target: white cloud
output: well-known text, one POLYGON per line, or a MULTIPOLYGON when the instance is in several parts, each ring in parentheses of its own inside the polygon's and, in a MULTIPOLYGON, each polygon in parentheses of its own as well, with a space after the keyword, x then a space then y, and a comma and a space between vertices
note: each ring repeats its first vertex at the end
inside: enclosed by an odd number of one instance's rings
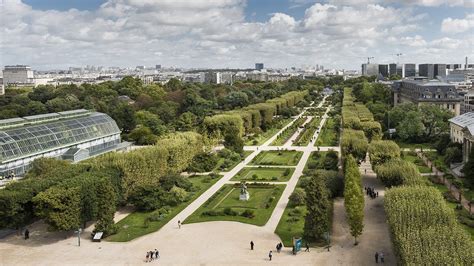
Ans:
POLYGON ((445 19, 442 21, 441 30, 442 32, 452 34, 465 32, 474 29, 474 13, 468 15, 463 19, 454 19, 450 17, 445 19))
MULTIPOLYGON (((0 13, 0 35, 0 65, 21 63, 30 64, 35 68, 51 68, 90 64, 103 65, 120 65, 125 66, 162 64, 189 67, 247 67, 260 60, 270 66, 285 66, 307 64, 319 64, 356 68, 368 56, 375 56, 378 61, 403 48, 420 49, 419 53, 427 57, 421 49, 439 49, 447 58, 472 54, 472 50, 459 39, 440 38, 431 42, 422 37, 423 23, 427 16, 423 13, 415 13, 415 9, 410 7, 397 8, 386 6, 380 0, 361 0, 368 5, 350 5, 357 1, 343 0, 346 5, 317 3, 307 8, 303 18, 297 19, 285 13, 273 13, 268 20, 261 22, 249 22, 245 20, 245 0, 109 0, 95 11, 81 11, 72 9, 67 11, 35 10, 18 0, 4 0, 0 13)), ((308 4, 307 0, 296 0, 301 4, 308 4)), ((445 25, 454 24, 453 19, 445 25)))

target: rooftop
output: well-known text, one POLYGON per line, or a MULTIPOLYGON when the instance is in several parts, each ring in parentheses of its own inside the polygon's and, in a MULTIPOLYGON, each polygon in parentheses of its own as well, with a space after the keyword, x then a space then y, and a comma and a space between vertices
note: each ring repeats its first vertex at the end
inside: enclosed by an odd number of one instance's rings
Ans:
POLYGON ((455 124, 459 126, 464 128, 465 127, 474 126, 474 112, 469 112, 464 114, 463 114, 450 119, 449 120, 450 122, 455 124))

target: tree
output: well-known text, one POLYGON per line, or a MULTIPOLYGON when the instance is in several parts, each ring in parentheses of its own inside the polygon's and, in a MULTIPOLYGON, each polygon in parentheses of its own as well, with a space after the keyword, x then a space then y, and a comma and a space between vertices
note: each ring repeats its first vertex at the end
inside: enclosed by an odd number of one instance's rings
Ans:
POLYGON ((304 205, 306 201, 305 199, 306 197, 306 193, 304 189, 300 188, 295 188, 295 189, 291 195, 290 195, 288 204, 291 206, 297 206, 304 205))
POLYGON ((32 199, 36 207, 36 213, 39 217, 44 218, 47 224, 54 230, 60 230, 65 231, 77 229, 81 223, 80 217, 81 215, 81 210, 80 206, 81 202, 80 197, 80 189, 76 187, 68 188, 58 186, 54 186, 43 192, 41 192, 32 199))
POLYGON ((304 236, 306 240, 316 240, 323 239, 326 232, 329 232, 330 208, 330 203, 328 195, 328 190, 326 187, 325 180, 317 175, 312 175, 308 183, 305 188, 306 195, 306 199, 307 213, 305 217, 304 232, 304 236))
POLYGON ((417 168, 413 163, 405 161, 398 158, 394 158, 384 163, 376 166, 375 167, 375 172, 377 173, 377 177, 383 182, 385 186, 392 187, 390 186, 409 185, 419 185, 424 183, 419 172, 417 168))
POLYGON ((471 150, 469 154, 468 160, 464 165, 463 169, 462 170, 464 175, 467 179, 470 184, 471 188, 474 187, 474 148, 471 148, 471 150))
POLYGON ((157 136, 152 133, 151 129, 146 126, 139 126, 134 129, 128 134, 128 138, 133 141, 138 145, 152 145, 156 143, 157 137, 157 136))
POLYGON ((425 127, 423 123, 421 115, 415 111, 411 111, 406 113, 405 117, 396 128, 398 136, 405 141, 416 141, 423 137, 424 131, 425 131, 425 127))
POLYGON ((229 149, 239 154, 243 152, 244 143, 241 137, 237 134, 229 132, 229 133, 226 134, 224 140, 224 146, 229 149))
POLYGON ((354 158, 350 155, 346 158, 345 169, 345 175, 344 198, 344 203, 351 233, 355 240, 355 245, 357 245, 357 237, 361 235, 364 227, 363 221, 364 217, 364 196, 362 190, 361 178, 359 170, 356 162, 354 158))
POLYGON ((196 115, 190 112, 186 112, 181 114, 176 122, 176 125, 179 130, 184 131, 190 131, 194 129, 196 127, 198 118, 196 115))
POLYGON ((419 107, 419 108, 424 126, 425 130, 425 138, 428 139, 438 136, 442 134, 449 133, 449 124, 448 120, 453 117, 453 113, 445 109, 440 108, 434 105, 423 105, 419 107))
POLYGON ((327 170, 338 170, 338 166, 339 160, 338 153, 335 151, 331 150, 326 153, 326 154, 323 161, 323 168, 327 170))
POLYGON ((140 110, 142 111, 137 111, 135 114, 135 118, 136 122, 138 125, 142 125, 148 127, 153 133, 154 134, 158 136, 163 135, 166 131, 167 129, 165 125, 163 125, 163 121, 159 118, 159 116, 155 114, 148 111, 140 110))
POLYGON ((237 107, 243 107, 248 105, 249 103, 249 99, 247 94, 243 92, 235 91, 233 91, 225 96, 224 99, 224 103, 229 109, 233 109, 237 107))
POLYGON ((400 148, 395 142, 386 140, 380 140, 378 141, 372 141, 369 146, 368 151, 370 156, 370 160, 372 164, 376 166, 377 165, 382 164, 394 158, 399 158, 400 156, 400 148))

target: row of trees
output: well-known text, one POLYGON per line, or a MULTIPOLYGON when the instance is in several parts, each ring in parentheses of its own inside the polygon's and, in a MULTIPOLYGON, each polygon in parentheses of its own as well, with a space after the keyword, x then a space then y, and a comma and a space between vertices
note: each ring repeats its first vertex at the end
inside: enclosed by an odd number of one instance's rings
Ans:
POLYGON ((397 144, 391 141, 373 141, 369 147, 370 158, 377 176, 386 186, 391 187, 385 195, 384 205, 394 244, 400 263, 406 265, 434 264, 439 265, 471 265, 474 261, 474 246, 468 234, 458 225, 453 210, 448 206, 440 192, 432 187, 428 187, 426 182, 422 177, 414 164, 400 159, 400 149, 397 144))
POLYGON ((444 199, 439 191, 433 187, 421 186, 400 186, 402 187, 392 188, 386 193, 384 203, 388 221, 392 232, 394 245, 401 265, 474 265, 474 243, 469 236, 458 224, 454 213, 452 209, 448 207, 444 199))
POLYGON ((224 136, 230 133, 240 135, 252 132, 258 129, 265 129, 272 121, 275 115, 280 113, 285 108, 289 108, 294 106, 308 95, 308 90, 303 91, 295 91, 289 92, 277 98, 269 100, 264 103, 260 103, 248 106, 242 109, 234 110, 228 112, 205 118, 203 123, 205 131, 215 136, 224 136))
POLYGON ((345 175, 344 192, 344 203, 351 233, 355 240, 355 244, 357 244, 357 237, 361 235, 364 227, 363 221, 364 217, 364 196, 362 186, 361 176, 359 170, 358 165, 352 155, 348 155, 345 159, 344 171, 345 175))

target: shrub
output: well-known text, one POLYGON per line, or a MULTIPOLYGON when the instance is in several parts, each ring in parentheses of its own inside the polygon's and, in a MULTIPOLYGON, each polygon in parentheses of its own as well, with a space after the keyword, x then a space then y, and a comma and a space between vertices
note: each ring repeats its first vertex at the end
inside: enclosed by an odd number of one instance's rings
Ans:
POLYGON ((303 188, 296 188, 295 189, 289 198, 289 202, 290 206, 299 206, 304 205, 306 201, 305 200, 306 194, 303 188))
POLYGON ((230 207, 226 207, 223 211, 224 214, 230 216, 236 216, 239 214, 231 208, 230 207))
POLYGON ((291 170, 287 168, 287 170, 286 168, 283 174, 283 176, 285 176, 286 177, 287 175, 288 177, 291 172, 291 170))
POLYGON ((244 210, 241 214, 241 216, 248 218, 254 218, 255 216, 255 214, 253 210, 244 210))
POLYGON ((404 161, 400 159, 393 159, 385 163, 377 166, 376 165, 375 170, 377 176, 387 187, 396 186, 404 184, 407 185, 419 185, 424 183, 424 182, 418 170, 414 164, 410 162, 404 161))
POLYGON ((223 214, 219 212, 214 210, 207 210, 209 211, 205 211, 200 215, 205 216, 219 216, 223 214))
POLYGON ((377 141, 372 141, 369 146, 368 151, 370 155, 370 159, 372 164, 375 165, 379 165, 384 163, 392 159, 400 157, 400 148, 395 142, 387 140, 379 140, 377 141))

